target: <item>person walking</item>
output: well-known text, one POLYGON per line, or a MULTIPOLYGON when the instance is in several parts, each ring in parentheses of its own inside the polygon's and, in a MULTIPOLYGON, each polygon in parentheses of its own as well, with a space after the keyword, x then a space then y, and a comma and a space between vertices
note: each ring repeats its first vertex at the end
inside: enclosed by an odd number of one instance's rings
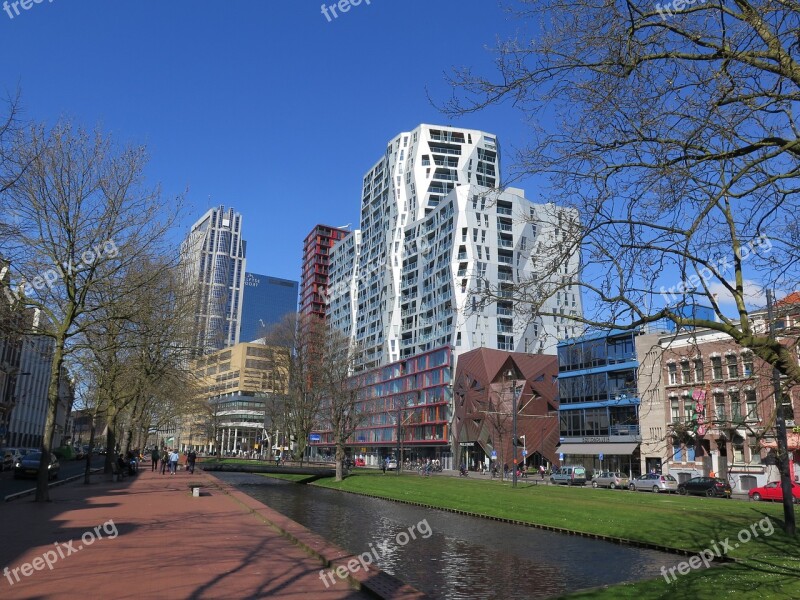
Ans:
POLYGON ((177 473, 177 467, 179 459, 179 455, 176 449, 173 449, 169 456, 170 466, 169 464, 170 470, 170 474, 173 475, 177 473))
POLYGON ((196 452, 192 448, 187 456, 187 470, 193 474, 196 460, 197 456, 196 452))
POLYGON ((161 454, 160 461, 161 459, 161 474, 164 475, 166 471, 168 465, 169 459, 169 455, 170 449, 165 449, 161 454))
POLYGON ((151 453, 151 472, 158 470, 158 463, 160 458, 160 454, 158 448, 154 447, 151 453))

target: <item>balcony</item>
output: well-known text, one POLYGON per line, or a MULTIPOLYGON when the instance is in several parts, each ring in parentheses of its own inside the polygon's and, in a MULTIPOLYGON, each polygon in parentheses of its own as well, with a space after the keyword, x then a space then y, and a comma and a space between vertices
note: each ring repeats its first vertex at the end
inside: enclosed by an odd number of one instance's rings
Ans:
POLYGON ((506 215, 511 216, 512 214, 512 210, 510 207, 506 207, 498 205, 496 209, 497 214, 502 215, 506 215))

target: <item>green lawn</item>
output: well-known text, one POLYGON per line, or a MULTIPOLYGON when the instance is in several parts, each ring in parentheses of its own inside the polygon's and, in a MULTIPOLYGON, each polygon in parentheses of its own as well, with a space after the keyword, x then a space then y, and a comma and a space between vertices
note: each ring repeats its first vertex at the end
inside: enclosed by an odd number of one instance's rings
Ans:
MULTIPOLYGON (((515 490, 510 483, 486 480, 453 478, 444 476, 423 478, 417 476, 374 473, 357 473, 338 483, 331 479, 318 480, 315 485, 498 517, 651 543, 698 552, 716 547, 723 551, 720 542, 727 539, 738 547, 729 549, 726 554, 742 562, 708 570, 701 568, 677 577, 677 581, 669 584, 663 579, 582 593, 573 598, 636 598, 640 600, 654 598, 710 598, 722 595, 739 598, 800 599, 800 537, 789 538, 781 530, 783 513, 781 505, 650 493, 535 485, 522 481, 515 490), (744 544, 736 537, 745 529, 752 538, 744 544)), ((689 558, 676 557, 675 563, 689 558)))

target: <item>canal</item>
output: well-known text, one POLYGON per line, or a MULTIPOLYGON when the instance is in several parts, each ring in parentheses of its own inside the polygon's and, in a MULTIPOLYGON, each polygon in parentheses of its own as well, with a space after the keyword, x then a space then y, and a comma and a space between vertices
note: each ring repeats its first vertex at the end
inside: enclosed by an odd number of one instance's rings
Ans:
POLYGON ((550 598, 588 588, 659 577, 661 566, 671 566, 682 560, 674 555, 472 517, 276 480, 252 474, 216 473, 217 476, 353 554, 372 552, 381 568, 433 597, 454 600, 484 598, 509 599, 550 598))

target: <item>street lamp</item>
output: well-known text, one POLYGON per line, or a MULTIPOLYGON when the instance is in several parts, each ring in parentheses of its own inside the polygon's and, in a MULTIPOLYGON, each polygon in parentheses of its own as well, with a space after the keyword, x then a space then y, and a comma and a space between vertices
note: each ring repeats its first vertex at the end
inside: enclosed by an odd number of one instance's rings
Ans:
POLYGON ((523 440, 523 455, 522 453, 523 459, 523 463, 527 462, 526 461, 527 454, 526 437, 526 436, 527 435, 523 434, 518 437, 523 440))
MULTIPOLYGON (((517 487, 517 398, 515 381, 512 379, 512 415, 513 429, 512 438, 513 455, 512 478, 512 487, 517 487)), ((510 368, 506 374, 508 378, 514 378, 514 373, 510 368)))

